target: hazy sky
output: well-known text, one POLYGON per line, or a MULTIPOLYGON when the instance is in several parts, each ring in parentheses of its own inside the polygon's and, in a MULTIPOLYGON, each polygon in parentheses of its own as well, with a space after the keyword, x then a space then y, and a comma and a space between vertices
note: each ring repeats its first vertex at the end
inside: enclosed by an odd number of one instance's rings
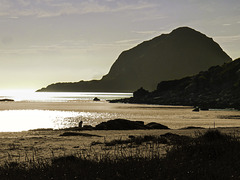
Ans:
POLYGON ((108 72, 111 66, 123 50, 126 50, 146 40, 150 39, 163 33, 168 33, 180 26, 189 26, 213 38, 224 50, 229 55, 234 59, 240 57, 240 0, 193 0, 0 0, 0 89, 37 89, 54 82, 78 81, 83 80, 98 79, 108 72))

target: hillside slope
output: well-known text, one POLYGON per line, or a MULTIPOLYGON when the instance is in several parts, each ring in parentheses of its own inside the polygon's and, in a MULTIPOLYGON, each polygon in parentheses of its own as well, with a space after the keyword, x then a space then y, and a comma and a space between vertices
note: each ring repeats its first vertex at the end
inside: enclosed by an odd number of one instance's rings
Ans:
POLYGON ((150 90, 154 90, 158 82, 165 80, 170 80, 196 74, 203 70, 207 70, 210 66, 221 65, 226 62, 230 62, 231 59, 212 38, 210 38, 203 34, 195 30, 188 27, 181 27, 174 30, 169 34, 163 34, 151 40, 144 42, 129 50, 122 52, 116 61, 115 61, 107 75, 103 76, 101 80, 83 81, 72 83, 58 83, 50 85, 46 88, 42 88, 40 91, 77 91, 82 92, 86 91, 99 92, 132 92, 141 87, 150 90))
POLYGON ((228 63, 221 66, 216 66, 212 67, 207 71, 203 71, 198 74, 193 76, 187 77, 177 80, 167 81, 163 81, 159 83, 156 90, 152 92, 148 92, 143 89, 142 88, 134 92, 134 97, 129 99, 121 100, 117 102, 134 103, 161 104, 162 105, 183 105, 198 106, 204 108, 233 108, 240 109, 240 58, 228 63))

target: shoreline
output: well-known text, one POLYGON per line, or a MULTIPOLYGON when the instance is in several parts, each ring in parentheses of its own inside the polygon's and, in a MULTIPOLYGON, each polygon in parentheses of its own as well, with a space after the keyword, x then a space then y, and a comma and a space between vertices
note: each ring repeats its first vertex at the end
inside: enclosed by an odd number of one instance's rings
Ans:
MULTIPOLYGON (((96 102, 92 101, 79 101, 57 102, 28 102, 4 102, 0 103, 0 111, 7 110, 27 110, 32 109, 36 110, 68 111, 100 113, 115 113, 118 119, 120 114, 124 114, 127 119, 135 121, 139 120, 143 120, 146 124, 150 122, 156 122, 167 126, 171 129, 165 130, 160 129, 132 130, 91 130, 71 131, 71 129, 61 129, 57 130, 45 129, 34 129, 26 131, 16 132, 0 132, 0 137, 1 141, 0 162, 11 161, 24 162, 27 156, 28 158, 33 157, 41 159, 50 159, 54 156, 55 157, 77 153, 80 151, 84 151, 91 147, 91 143, 96 143, 113 140, 126 139, 132 136, 143 136, 148 135, 157 136, 168 133, 190 136, 195 136, 195 135, 206 131, 214 126, 213 122, 216 121, 216 127, 222 132, 230 134, 240 134, 240 111, 208 111, 192 112, 192 107, 178 106, 145 105, 143 104, 127 104, 109 103, 105 101, 96 102), (177 122, 179 127, 185 128, 189 126, 202 127, 200 124, 205 122, 210 124, 203 129, 197 129, 193 128, 189 129, 175 129, 168 125, 168 123, 176 126, 177 122), (65 132, 74 132, 92 135, 94 136, 60 136, 65 132), (222 122, 226 124, 226 121, 234 122, 236 127, 220 127, 222 122), (231 117, 236 119, 226 119, 231 117)), ((95 150, 100 152, 102 147, 100 146, 94 146, 95 150)), ((230 122, 228 126, 233 126, 230 122)))
MULTIPOLYGON (((90 125, 94 126, 99 123, 113 119, 127 119, 133 121, 143 121, 146 123, 155 122, 167 126, 171 129, 178 129, 190 126, 209 128, 218 127, 240 127, 240 111, 235 111, 230 109, 220 110, 211 110, 207 111, 193 112, 193 107, 189 106, 176 106, 156 105, 134 104, 112 103, 105 101, 88 101, 82 100, 78 101, 54 102, 36 102, 32 101, 0 102, 0 112, 11 110, 33 110, 54 111, 58 114, 58 111, 73 112, 76 114, 66 120, 70 123, 67 127, 48 125, 31 127, 25 130, 43 128, 52 128, 54 129, 76 127, 80 121, 79 118, 84 122, 83 125, 90 125)), ((21 117, 13 117, 13 124, 16 118, 17 121, 22 121, 21 125, 24 126, 24 123, 29 123, 24 121, 26 112, 25 111, 21 117)), ((30 121, 35 120, 38 118, 36 113, 37 112, 33 112, 30 118, 30 121)), ((3 123, 4 118, 9 118, 6 114, 5 116, 1 117, 3 123)), ((62 122, 54 120, 55 123, 61 124, 62 122)), ((40 123, 41 119, 38 119, 40 123)))
POLYGON ((73 111, 88 110, 94 108, 91 106, 95 106, 93 107, 98 109, 95 110, 103 110, 104 112, 103 106, 106 107, 117 107, 122 106, 129 105, 133 107, 146 108, 178 108, 191 109, 194 107, 190 106, 184 106, 176 105, 178 106, 171 105, 167 105, 147 104, 136 104, 116 103, 111 103, 106 100, 102 100, 97 102, 92 100, 70 100, 72 101, 53 102, 33 101, 24 101, 4 102, 0 102, 0 110, 30 110, 34 109, 43 110, 56 110, 69 111, 73 111))

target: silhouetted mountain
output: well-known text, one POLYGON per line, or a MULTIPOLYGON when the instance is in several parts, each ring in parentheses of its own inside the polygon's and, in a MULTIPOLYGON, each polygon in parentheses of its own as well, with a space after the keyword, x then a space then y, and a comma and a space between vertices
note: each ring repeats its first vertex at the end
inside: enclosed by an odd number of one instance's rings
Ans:
POLYGON ((129 50, 122 52, 116 61, 115 61, 107 75, 103 76, 101 80, 83 81, 72 83, 59 83, 50 85, 46 88, 42 89, 38 91, 77 91, 82 92, 86 91, 105 92, 132 92, 140 87, 144 87, 145 89, 152 90, 156 88, 157 83, 164 80, 171 80, 195 74, 203 70, 206 70, 210 67, 216 65, 221 65, 225 62, 230 62, 231 59, 212 38, 210 38, 199 32, 187 27, 181 27, 174 30, 169 34, 163 34, 151 40, 144 42, 129 50))
POLYGON ((117 102, 134 103, 161 104, 162 105, 183 105, 198 106, 205 109, 212 108, 233 108, 240 109, 240 58, 227 64, 220 66, 215 66, 211 67, 208 71, 201 72, 198 74, 190 77, 186 77, 178 80, 167 81, 163 81, 159 83, 156 90, 152 92, 148 92, 143 89, 142 88, 134 92, 134 98, 124 99, 117 102))

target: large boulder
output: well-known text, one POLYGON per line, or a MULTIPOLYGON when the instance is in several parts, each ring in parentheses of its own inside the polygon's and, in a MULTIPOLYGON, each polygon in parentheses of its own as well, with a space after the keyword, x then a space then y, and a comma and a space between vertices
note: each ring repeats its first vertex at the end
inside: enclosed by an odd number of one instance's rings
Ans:
POLYGON ((6 102, 10 101, 11 102, 15 100, 12 99, 0 99, 1 102, 6 102))
POLYGON ((129 130, 146 129, 169 129, 168 127, 158 123, 153 122, 146 125, 145 126, 143 121, 132 121, 124 119, 113 119, 115 120, 110 120, 106 122, 103 122, 97 125, 96 125, 95 129, 98 130, 129 130))
POLYGON ((145 126, 148 127, 150 129, 170 129, 166 126, 155 122, 150 122, 152 123, 149 123, 145 126))
POLYGON ((95 129, 100 130, 125 130, 142 129, 146 129, 145 125, 142 123, 138 121, 132 121, 124 119, 113 119, 115 120, 110 120, 106 122, 103 122, 97 125, 96 125, 95 129))

